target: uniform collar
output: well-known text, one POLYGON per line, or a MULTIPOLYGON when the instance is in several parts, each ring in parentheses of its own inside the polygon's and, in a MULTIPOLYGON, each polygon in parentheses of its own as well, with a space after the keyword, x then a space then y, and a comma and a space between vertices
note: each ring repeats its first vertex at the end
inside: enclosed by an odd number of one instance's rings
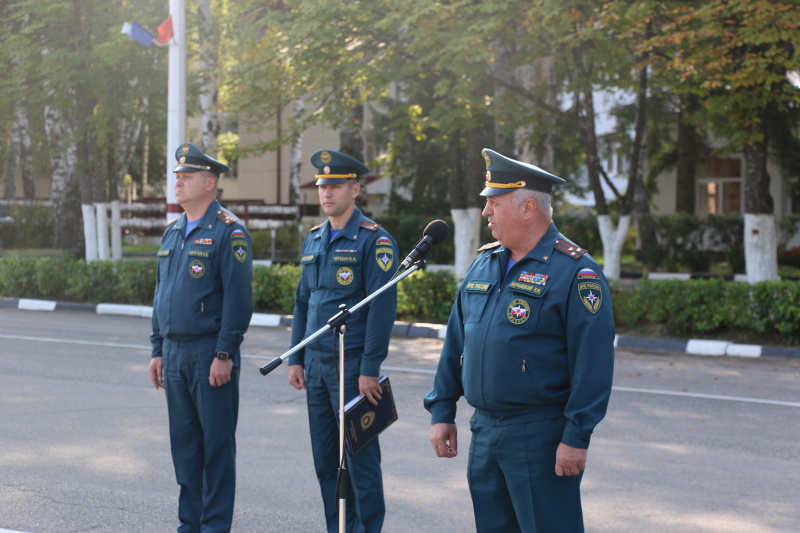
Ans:
MULTIPOLYGON (((335 238, 345 238, 351 240, 357 240, 360 226, 365 217, 358 207, 354 207, 354 210, 350 218, 343 228, 339 232, 335 238)), ((324 223, 320 236, 321 235, 328 235, 331 229, 329 220, 324 223)))

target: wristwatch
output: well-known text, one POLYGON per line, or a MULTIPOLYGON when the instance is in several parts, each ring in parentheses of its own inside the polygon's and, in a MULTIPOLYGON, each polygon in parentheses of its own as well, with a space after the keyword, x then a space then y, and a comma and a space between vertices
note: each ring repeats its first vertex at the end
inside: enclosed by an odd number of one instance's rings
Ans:
POLYGON ((229 353, 222 351, 218 351, 215 355, 216 358, 222 361, 227 361, 231 359, 231 355, 229 353))

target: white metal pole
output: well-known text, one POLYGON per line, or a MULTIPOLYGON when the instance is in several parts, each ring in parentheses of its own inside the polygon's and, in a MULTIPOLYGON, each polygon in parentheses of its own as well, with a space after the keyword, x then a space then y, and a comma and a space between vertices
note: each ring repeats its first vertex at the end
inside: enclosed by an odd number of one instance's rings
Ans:
POLYGON ((176 163, 175 154, 180 144, 186 141, 186 39, 185 0, 169 0, 170 12, 173 28, 173 38, 169 46, 168 106, 168 123, 166 165, 167 186, 166 190, 167 200, 166 222, 176 218, 181 213, 181 209, 176 200, 174 192, 175 178, 173 171, 176 163))

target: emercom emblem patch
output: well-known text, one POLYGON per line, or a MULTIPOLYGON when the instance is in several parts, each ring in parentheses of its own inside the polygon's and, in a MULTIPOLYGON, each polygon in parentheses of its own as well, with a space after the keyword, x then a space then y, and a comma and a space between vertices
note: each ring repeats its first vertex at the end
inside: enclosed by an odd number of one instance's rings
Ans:
POLYGON ((602 301, 602 290, 600 284, 595 282, 580 282, 577 286, 580 297, 584 305, 590 312, 594 314, 600 309, 602 301))

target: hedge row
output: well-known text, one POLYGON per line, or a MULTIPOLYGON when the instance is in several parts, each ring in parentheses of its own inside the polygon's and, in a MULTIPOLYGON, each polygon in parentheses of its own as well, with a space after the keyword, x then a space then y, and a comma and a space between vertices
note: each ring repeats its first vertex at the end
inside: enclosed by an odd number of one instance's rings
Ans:
MULTIPOLYGON (((89 262, 60 258, 38 257, 0 257, 0 297, 13 298, 26 298, 85 303, 111 303, 141 305, 151 305, 155 287, 156 260, 137 260, 99 261, 89 262)), ((417 322, 446 323, 457 285, 454 276, 448 272, 428 273, 419 270, 398 284, 398 319, 417 322)), ((300 267, 296 265, 276 265, 269 267, 255 265, 253 273, 254 307, 257 312, 291 314, 294 306, 295 288, 299 279, 300 267)))
MULTIPOLYGON (((612 298, 617 326, 620 330, 633 331, 639 328, 656 329, 658 334, 687 338, 715 336, 745 342, 749 339, 766 340, 792 345, 800 343, 800 283, 793 281, 764 282, 755 284, 725 281, 721 278, 680 281, 660 281, 640 280, 632 290, 613 284, 612 298)), ((0 297, 29 298, 76 302, 151 305, 155 282, 156 260, 123 260, 112 262, 96 261, 88 264, 83 261, 51 258, 10 257, 0 259, 0 297)), ((456 280, 451 273, 418 271, 398 284, 398 320, 418 322, 446 323, 457 287, 456 280)), ((294 265, 277 265, 271 267, 255 266, 253 275, 254 307, 257 312, 292 314, 295 290, 301 267, 294 265)))
POLYGON ((631 329, 656 326, 665 334, 680 337, 707 337, 712 336, 737 340, 765 340, 794 345, 800 343, 800 283, 793 281, 775 281, 752 284, 725 281, 719 278, 711 279, 655 281, 641 280, 633 290, 622 290, 617 287, 611 292, 617 327, 631 329))

